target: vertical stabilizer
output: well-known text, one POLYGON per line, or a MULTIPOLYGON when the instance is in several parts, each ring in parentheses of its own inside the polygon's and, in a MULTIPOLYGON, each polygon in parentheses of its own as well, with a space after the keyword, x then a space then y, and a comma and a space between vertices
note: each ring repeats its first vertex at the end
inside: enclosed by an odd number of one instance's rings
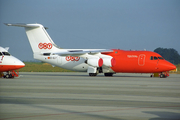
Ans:
POLYGON ((8 26, 13 26, 24 27, 28 38, 30 44, 32 49, 33 53, 37 53, 41 52, 42 53, 47 52, 45 53, 50 52, 54 52, 58 50, 59 50, 58 46, 54 43, 46 31, 44 27, 40 24, 5 24, 8 26))

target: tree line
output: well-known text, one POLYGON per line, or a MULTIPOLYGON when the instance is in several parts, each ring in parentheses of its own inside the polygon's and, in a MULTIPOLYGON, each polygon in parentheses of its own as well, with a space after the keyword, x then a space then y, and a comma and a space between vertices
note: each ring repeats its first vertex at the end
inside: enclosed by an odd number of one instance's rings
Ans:
POLYGON ((159 54, 165 59, 170 62, 174 64, 180 64, 180 55, 179 54, 175 49, 171 48, 159 48, 161 47, 157 48, 153 51, 159 54))

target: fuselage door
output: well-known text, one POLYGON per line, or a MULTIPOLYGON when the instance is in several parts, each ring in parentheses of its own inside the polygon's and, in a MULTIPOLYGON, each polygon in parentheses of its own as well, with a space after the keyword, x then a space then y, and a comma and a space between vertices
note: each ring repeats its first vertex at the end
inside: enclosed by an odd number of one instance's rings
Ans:
POLYGON ((140 66, 144 66, 145 64, 145 59, 146 55, 144 54, 140 54, 138 60, 138 65, 140 66))
POLYGON ((59 56, 57 58, 57 62, 60 66, 62 63, 62 58, 63 57, 59 56))

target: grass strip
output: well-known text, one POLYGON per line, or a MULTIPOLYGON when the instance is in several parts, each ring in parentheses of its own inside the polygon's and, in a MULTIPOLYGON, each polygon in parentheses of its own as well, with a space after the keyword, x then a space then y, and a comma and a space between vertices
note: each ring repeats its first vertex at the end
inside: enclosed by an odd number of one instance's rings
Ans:
POLYGON ((24 67, 20 69, 19 68, 19 72, 73 72, 75 71, 68 70, 58 67, 52 67, 52 65, 47 63, 32 62, 23 62, 25 63, 25 67, 24 67))

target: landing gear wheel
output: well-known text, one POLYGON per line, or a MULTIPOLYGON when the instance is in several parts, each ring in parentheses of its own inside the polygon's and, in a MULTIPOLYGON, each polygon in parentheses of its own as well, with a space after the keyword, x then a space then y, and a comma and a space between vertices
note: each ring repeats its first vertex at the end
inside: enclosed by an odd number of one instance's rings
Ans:
POLYGON ((15 77, 11 75, 13 74, 7 74, 3 77, 6 78, 13 78, 15 77))
POLYGON ((163 74, 160 74, 160 78, 165 78, 167 77, 163 74))
POLYGON ((105 76, 113 76, 113 73, 104 73, 105 76))
POLYGON ((6 73, 5 78, 9 78, 9 74, 7 74, 6 73))
POLYGON ((89 76, 97 76, 97 73, 89 73, 89 76))

